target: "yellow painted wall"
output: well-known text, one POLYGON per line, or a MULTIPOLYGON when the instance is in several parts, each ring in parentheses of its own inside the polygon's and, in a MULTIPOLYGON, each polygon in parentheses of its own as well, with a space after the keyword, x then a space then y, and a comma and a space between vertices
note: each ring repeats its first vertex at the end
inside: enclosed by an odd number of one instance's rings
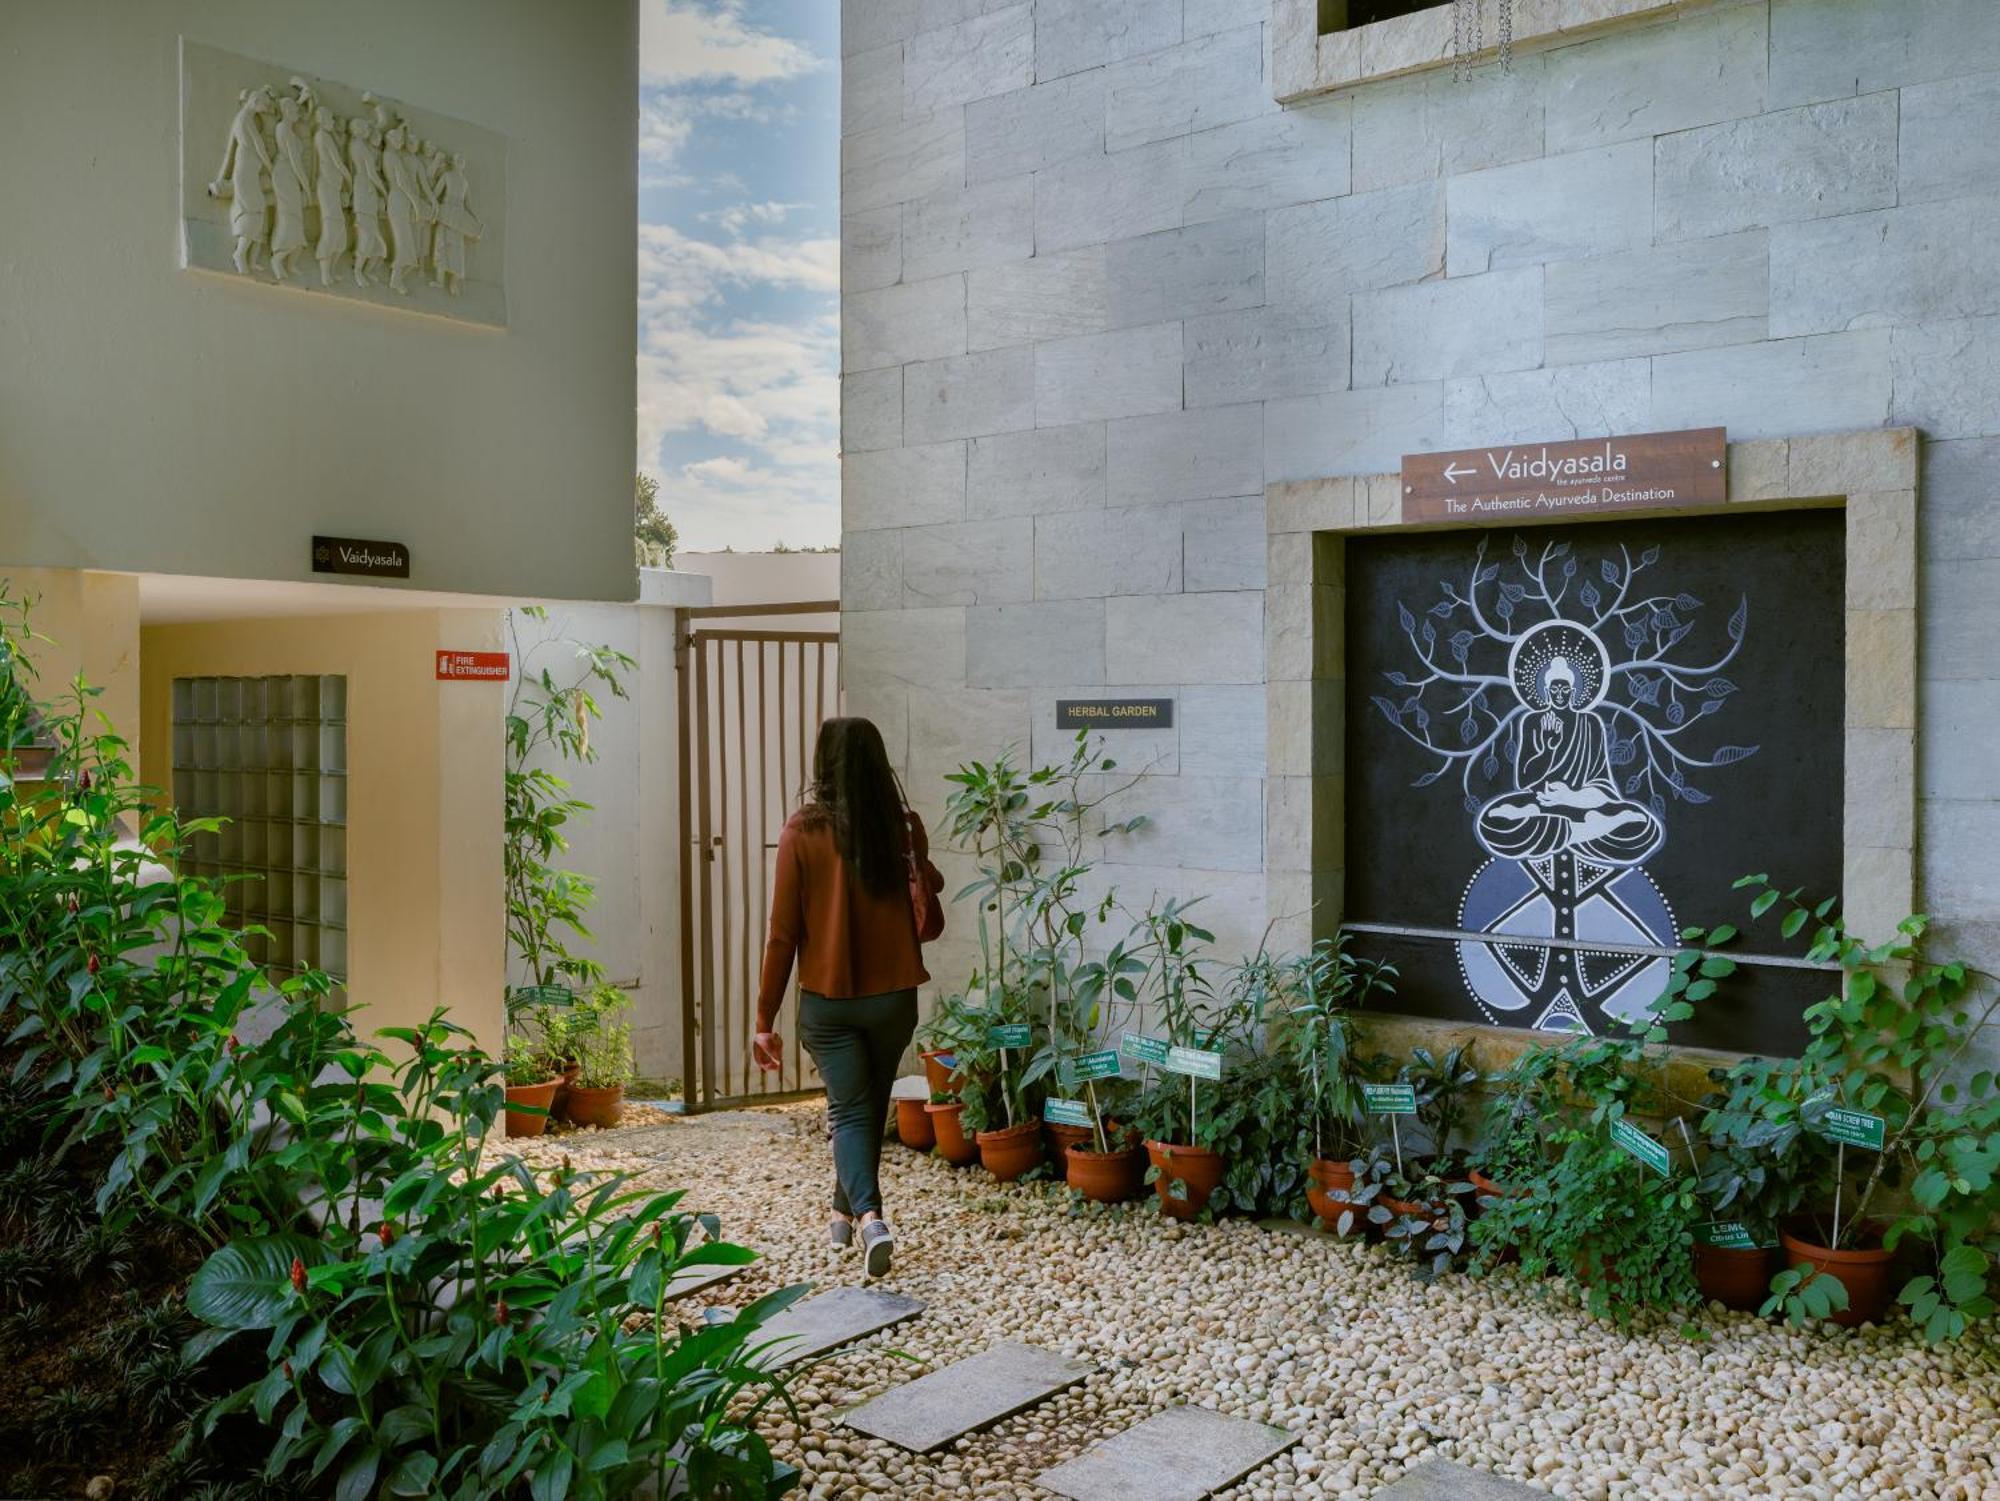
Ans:
POLYGON ((130 743, 135 766, 141 730, 139 652, 140 634, 138 581, 135 576, 70 569, 11 568, 0 571, 10 599, 31 602, 30 629, 44 639, 30 643, 29 656, 37 674, 33 690, 44 702, 65 698, 79 673, 90 685, 102 689, 93 706, 110 720, 112 729, 130 743))
POLYGON ((493 1051, 501 1042, 504 974, 502 683, 436 681, 435 651, 500 649, 501 612, 467 609, 245 620, 146 627, 141 633, 145 781, 154 786, 171 786, 171 686, 175 677, 342 673, 348 679, 348 989, 362 1031, 419 1021, 440 1004, 493 1051))

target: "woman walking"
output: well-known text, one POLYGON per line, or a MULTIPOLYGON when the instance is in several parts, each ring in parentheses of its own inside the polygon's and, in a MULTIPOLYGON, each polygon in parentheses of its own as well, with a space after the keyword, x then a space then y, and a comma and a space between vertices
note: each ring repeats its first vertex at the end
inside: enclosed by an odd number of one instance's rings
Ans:
POLYGON ((892 1083, 917 1021, 916 986, 929 978, 922 961, 915 904, 942 889, 942 876, 930 865, 924 825, 906 805, 877 728, 866 718, 834 718, 822 724, 802 808, 787 821, 778 844, 768 940, 763 963, 754 1050, 758 1067, 773 1073, 782 1066, 783 1042, 774 1027, 796 957, 800 986, 799 1032, 826 1085, 835 1164, 831 1241, 844 1247, 860 1236, 868 1277, 888 1272, 895 1237, 882 1212, 878 1167, 892 1083))

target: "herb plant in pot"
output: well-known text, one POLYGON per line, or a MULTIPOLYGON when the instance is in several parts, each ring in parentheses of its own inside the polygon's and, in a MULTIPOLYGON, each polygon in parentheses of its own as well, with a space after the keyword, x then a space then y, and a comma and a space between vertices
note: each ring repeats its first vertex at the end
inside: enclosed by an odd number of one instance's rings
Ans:
POLYGON ((634 1071, 629 1025, 623 1018, 623 996, 613 988, 612 994, 619 997, 615 1007, 606 996, 597 997, 591 1008, 591 1024, 570 1034, 578 1073, 568 1087, 562 1109, 567 1119, 575 1125, 608 1128, 616 1126, 622 1115, 624 1095, 634 1071))
POLYGON ((1309 1105, 1306 1199, 1313 1215, 1326 1227, 1344 1236, 1366 1227, 1372 1189, 1357 1197, 1356 1168, 1369 1146, 1368 1120, 1362 1108, 1346 1008, 1361 1003, 1372 989, 1393 990, 1394 967, 1357 960, 1341 947, 1344 938, 1320 943, 1293 968, 1294 998, 1279 1034, 1309 1105))
POLYGON ((503 1056, 505 1079, 505 1128, 507 1137, 529 1137, 541 1135, 545 1131, 557 1090, 563 1083, 562 1075, 553 1071, 539 1041, 517 1034, 507 1038, 503 1056))
POLYGON ((2000 1254, 2000 1090, 1991 1071, 1977 1071, 1968 1061, 1983 1030, 2000 1017, 2000 989, 1978 989, 1973 972, 1960 962, 1936 962, 1919 952, 1928 920, 1912 915, 1899 924, 1896 937, 1873 947, 1848 933, 1832 898, 1810 906, 1757 875, 1737 883, 1754 891, 1751 915, 1760 919, 1782 903, 1781 934, 1788 939, 1811 930, 1807 958, 1840 966, 1841 992, 1807 1009, 1808 1045, 1766 1100, 1766 1117, 1781 1123, 1796 1117, 1806 1168, 1802 1213, 1780 1230, 1788 1268, 1774 1277, 1766 1311, 1854 1324, 1879 1320, 1893 1295, 1932 1342, 1956 1338, 1996 1312, 1989 1273, 2000 1254), (1900 1280, 1892 1267, 1899 1255, 1921 1260, 1915 1276, 1900 1280), (1893 1203, 1888 1189, 1901 1185, 1905 1197, 1893 1203))

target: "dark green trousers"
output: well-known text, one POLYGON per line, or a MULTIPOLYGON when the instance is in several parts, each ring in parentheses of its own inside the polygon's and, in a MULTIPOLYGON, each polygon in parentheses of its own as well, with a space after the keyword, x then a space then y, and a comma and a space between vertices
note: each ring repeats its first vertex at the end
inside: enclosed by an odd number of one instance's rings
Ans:
POLYGON ((834 1210, 855 1216, 882 1209, 878 1172, 891 1089, 917 1021, 917 996, 914 988, 865 997, 829 998, 801 990, 799 1018, 800 1035, 826 1085, 835 1169, 834 1210))

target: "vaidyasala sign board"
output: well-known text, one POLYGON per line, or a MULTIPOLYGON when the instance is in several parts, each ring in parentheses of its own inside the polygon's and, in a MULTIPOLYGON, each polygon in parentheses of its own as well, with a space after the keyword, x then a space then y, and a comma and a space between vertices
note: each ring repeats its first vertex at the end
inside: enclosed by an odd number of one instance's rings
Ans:
POLYGON ((1404 456, 1402 468, 1404 522, 1532 522, 1588 513, 1681 510, 1726 503, 1726 431, 1720 427, 1542 444, 1526 444, 1404 456))

